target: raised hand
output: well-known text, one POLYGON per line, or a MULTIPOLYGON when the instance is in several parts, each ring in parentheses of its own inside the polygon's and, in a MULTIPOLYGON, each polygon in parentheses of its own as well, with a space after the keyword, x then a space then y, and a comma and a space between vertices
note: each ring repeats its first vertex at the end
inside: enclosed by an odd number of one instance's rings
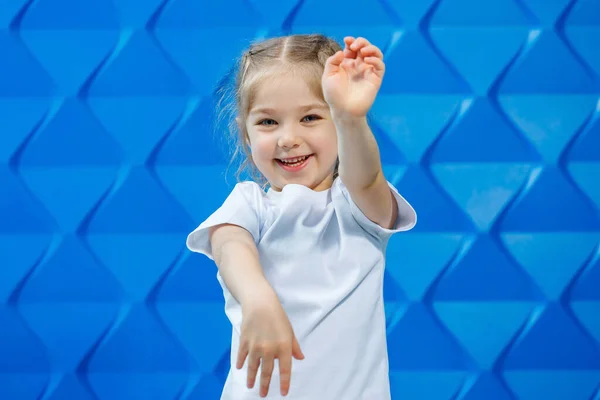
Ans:
POLYGON ((344 50, 338 52, 327 60, 322 79, 324 96, 333 113, 353 117, 364 117, 370 109, 375 99, 381 85, 385 71, 385 65, 383 61, 383 55, 380 49, 363 38, 346 37, 344 50))
POLYGON ((282 396, 286 396, 289 392, 292 364, 292 357, 302 361, 304 357, 285 311, 277 299, 267 299, 254 304, 243 311, 243 320, 241 330, 240 346, 236 366, 238 370, 242 368, 246 359, 248 360, 247 385, 250 389, 254 387, 259 365, 261 366, 260 387, 260 397, 266 397, 268 392, 274 367, 274 360, 278 358, 280 374, 280 391, 282 396))

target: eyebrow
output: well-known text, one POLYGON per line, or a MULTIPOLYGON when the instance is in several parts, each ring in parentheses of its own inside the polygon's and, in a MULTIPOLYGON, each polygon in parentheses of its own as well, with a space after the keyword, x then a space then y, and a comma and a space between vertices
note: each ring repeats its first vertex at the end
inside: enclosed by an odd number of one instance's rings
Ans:
MULTIPOLYGON (((313 103, 303 106, 299 107, 299 109, 303 112, 305 112, 312 109, 328 109, 328 105, 324 103, 313 103)), ((260 107, 258 108, 253 108, 250 112, 250 114, 272 114, 276 113, 276 110, 272 108, 264 107, 260 107)))

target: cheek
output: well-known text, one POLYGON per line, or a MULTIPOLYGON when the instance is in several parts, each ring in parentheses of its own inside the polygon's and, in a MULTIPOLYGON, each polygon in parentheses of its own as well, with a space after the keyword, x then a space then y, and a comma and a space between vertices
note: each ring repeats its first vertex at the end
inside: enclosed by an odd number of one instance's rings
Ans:
POLYGON ((251 138, 251 147, 252 155, 255 161, 255 162, 263 164, 271 161, 273 157, 274 147, 273 140, 266 135, 257 135, 251 138))
POLYGON ((338 152, 337 143, 337 135, 333 132, 334 133, 328 132, 321 137, 318 144, 318 149, 322 154, 325 158, 335 160, 337 157, 337 150, 338 152))

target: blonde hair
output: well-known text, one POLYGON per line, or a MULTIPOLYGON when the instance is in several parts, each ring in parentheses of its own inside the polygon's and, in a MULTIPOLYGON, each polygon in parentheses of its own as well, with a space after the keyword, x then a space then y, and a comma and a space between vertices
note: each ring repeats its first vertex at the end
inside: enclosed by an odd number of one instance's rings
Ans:
POLYGON ((220 105, 224 113, 229 115, 229 131, 233 149, 232 162, 239 159, 240 163, 236 175, 237 180, 245 171, 253 180, 266 185, 266 181, 254 163, 250 152, 248 135, 244 125, 252 104, 253 98, 260 84, 280 73, 295 73, 303 77, 315 95, 324 101, 321 84, 321 80, 325 65, 327 59, 342 49, 340 45, 332 39, 320 34, 297 34, 267 39, 253 44, 242 54, 236 65, 236 73, 234 82, 230 87, 222 86, 220 105))

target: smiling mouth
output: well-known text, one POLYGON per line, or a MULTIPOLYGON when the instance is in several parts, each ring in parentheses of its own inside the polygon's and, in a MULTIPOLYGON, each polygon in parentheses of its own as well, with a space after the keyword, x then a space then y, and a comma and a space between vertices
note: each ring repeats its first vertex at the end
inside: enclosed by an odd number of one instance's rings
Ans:
POLYGON ((301 169, 307 162, 312 155, 313 154, 309 155, 303 156, 298 157, 282 159, 276 159, 279 165, 281 165, 285 170, 295 171, 301 169))

